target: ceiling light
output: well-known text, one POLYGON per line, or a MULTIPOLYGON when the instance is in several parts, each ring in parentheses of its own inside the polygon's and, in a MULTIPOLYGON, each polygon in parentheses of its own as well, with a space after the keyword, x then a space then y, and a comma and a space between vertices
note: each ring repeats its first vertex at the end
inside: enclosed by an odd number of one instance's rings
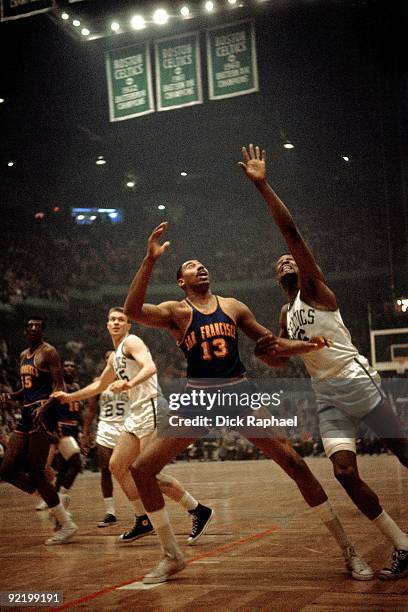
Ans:
POLYGON ((136 15, 131 18, 131 25, 133 29, 140 30, 146 27, 145 21, 143 17, 140 15, 136 15))
POLYGON ((160 210, 165 210, 166 206, 162 204, 161 204, 156 207, 160 210))
POLYGON ((77 220, 83 220, 85 219, 85 215, 81 215, 83 214, 77 216, 77 220))
POLYGON ((187 172, 183 171, 179 174, 184 177, 187 176, 187 172))
POLYGON ((236 4, 237 0, 228 0, 228 3, 232 5, 236 4))
POLYGON ((112 31, 117 32, 120 28, 120 24, 117 22, 112 22, 110 27, 112 31))
POLYGON ((97 159, 95 163, 98 165, 103 165, 107 163, 103 156, 101 154, 97 159))
POLYGON ((210 1, 207 1, 205 4, 205 10, 207 10, 209 12, 213 11, 214 7, 214 2, 210 1))
POLYGON ((286 149, 293 149, 294 147, 293 143, 287 142, 283 144, 283 147, 286 149))
POLYGON ((160 25, 162 25, 166 24, 169 18, 169 16, 166 10, 162 9, 158 9, 153 13, 153 18, 154 22, 160 25))
POLYGON ((347 162, 351 159, 347 156, 343 156, 342 159, 347 162))
POLYGON ((7 165, 9 166, 7 167, 10 167, 14 166, 14 162, 13 161, 9 161, 7 165))
POLYGON ((189 16, 190 12, 189 7, 185 5, 186 6, 181 7, 180 12, 180 14, 184 17, 185 17, 189 16))
POLYGON ((65 12, 64 11, 61 15, 61 18, 64 20, 68 20, 69 18, 69 14, 65 12))
POLYGON ((81 23, 78 19, 74 19, 73 22, 72 22, 75 27, 79 27, 81 24, 81 23))
POLYGON ((133 181, 128 181, 126 184, 127 187, 132 188, 135 186, 135 182, 133 181))
POLYGON ((81 34, 84 36, 88 36, 90 34, 90 30, 88 28, 84 28, 81 30, 81 34))
POLYGON ((0 104, 5 102, 5 99, 4 98, 0 98, 0 104))

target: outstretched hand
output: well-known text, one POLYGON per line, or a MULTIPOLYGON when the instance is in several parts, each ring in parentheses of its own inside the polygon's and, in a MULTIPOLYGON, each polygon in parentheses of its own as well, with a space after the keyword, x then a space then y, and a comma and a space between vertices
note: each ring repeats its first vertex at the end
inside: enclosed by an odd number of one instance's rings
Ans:
POLYGON ((170 246, 170 242, 168 240, 161 245, 159 241, 161 237, 167 229, 168 223, 166 222, 162 222, 154 229, 148 240, 148 244, 147 255, 154 260, 159 259, 165 251, 170 246))
POLYGON ((266 150, 263 148, 261 153, 258 145, 254 149, 254 144, 249 144, 249 154, 246 147, 242 147, 242 155, 243 161, 238 163, 248 178, 254 182, 263 181, 266 179, 266 150))

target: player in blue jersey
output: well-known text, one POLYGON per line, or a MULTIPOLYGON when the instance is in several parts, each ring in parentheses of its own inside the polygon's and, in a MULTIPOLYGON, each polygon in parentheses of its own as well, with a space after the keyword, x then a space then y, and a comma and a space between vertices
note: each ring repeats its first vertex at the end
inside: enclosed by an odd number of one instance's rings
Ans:
MULTIPOLYGON (((224 397, 233 392, 239 394, 251 391, 251 384, 246 377, 245 370, 238 353, 238 327, 254 342, 271 332, 261 325, 247 306, 234 298, 222 298, 211 293, 208 269, 198 260, 190 260, 183 263, 177 274, 178 285, 185 292, 186 298, 180 301, 170 301, 155 305, 143 303, 154 265, 169 246, 168 240, 160 245, 160 240, 167 227, 167 223, 161 223, 149 237, 147 253, 131 284, 125 304, 125 312, 131 319, 150 327, 166 328, 173 336, 187 357, 187 389, 192 399, 194 392, 203 392, 215 389, 224 397)), ((132 466, 132 472, 146 510, 160 540, 162 551, 162 557, 157 567, 145 576, 144 583, 161 583, 185 567, 183 556, 176 542, 155 476, 161 469, 195 440, 206 432, 206 427, 179 427, 176 438, 170 427, 161 432, 161 437, 156 436, 132 466)), ((255 437, 244 428, 241 432, 264 452, 266 456, 276 461, 296 483, 307 503, 316 510, 341 547, 348 568, 356 579, 372 579, 372 570, 357 556, 351 543, 331 507, 324 491, 303 460, 295 452, 288 441, 269 430, 265 430, 263 437, 255 437)), ((328 344, 324 338, 312 338, 310 342, 293 341, 274 337, 274 343, 270 351, 270 357, 318 350, 328 344)), ((186 415, 195 413, 190 405, 181 410, 186 415)), ((243 409, 235 405, 234 414, 242 414, 243 409)))
POLYGON ((2 398, 3 402, 9 399, 20 401, 22 405, 21 419, 15 430, 10 436, 8 445, 1 467, 1 478, 31 495, 37 491, 46 503, 56 521, 61 527, 52 537, 46 540, 45 545, 62 544, 71 539, 79 529, 71 519, 54 487, 47 478, 44 471, 56 423, 55 402, 47 401, 52 391, 64 389, 63 375, 59 356, 55 348, 43 340, 44 321, 42 317, 34 316, 26 320, 25 333, 29 346, 21 353, 20 366, 21 389, 2 398), (21 463, 25 459, 28 465, 28 474, 22 470, 21 463))
MULTIPOLYGON (((332 462, 335 476, 357 507, 395 547, 391 567, 382 569, 379 575, 381 579, 392 580, 408 577, 408 536, 383 509, 377 495, 359 474, 356 453, 356 438, 359 422, 363 422, 383 440, 385 444, 398 458, 402 465, 408 468, 408 440, 382 389, 379 375, 352 343, 351 336, 342 319, 334 292, 329 288, 312 252, 297 227, 289 211, 268 183, 266 172, 266 152, 250 144, 248 149, 242 148, 243 160, 240 164, 245 174, 255 185, 264 199, 290 251, 279 258, 276 267, 277 278, 287 296, 289 302, 282 308, 280 319, 281 336, 288 338, 306 338, 312 334, 329 334, 334 344, 315 354, 302 356, 316 395, 317 410, 321 435, 326 454, 332 462)), ((268 338, 259 342, 259 348, 267 346, 268 338)), ((285 366, 285 358, 280 365, 285 366)))

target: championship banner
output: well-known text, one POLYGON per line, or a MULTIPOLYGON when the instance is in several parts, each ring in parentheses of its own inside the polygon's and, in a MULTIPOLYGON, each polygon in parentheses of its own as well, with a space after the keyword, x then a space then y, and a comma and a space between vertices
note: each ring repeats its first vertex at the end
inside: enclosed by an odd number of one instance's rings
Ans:
POLYGON ((183 35, 157 40, 155 44, 156 86, 158 111, 162 111, 203 103, 202 92, 199 36, 197 31, 183 35))
POLYGON ((209 99, 222 99, 247 94, 258 91, 258 79, 254 25, 252 20, 245 20, 231 24, 214 27, 207 30, 207 51, 209 86, 209 99))
POLYGON ((137 45, 113 50, 106 52, 106 66, 109 101, 110 121, 115 122, 154 112, 151 66, 149 48, 147 42, 137 45))
POLYGON ((51 9, 55 8, 55 0, 0 0, 0 21, 4 21, 21 18, 48 11, 51 9))

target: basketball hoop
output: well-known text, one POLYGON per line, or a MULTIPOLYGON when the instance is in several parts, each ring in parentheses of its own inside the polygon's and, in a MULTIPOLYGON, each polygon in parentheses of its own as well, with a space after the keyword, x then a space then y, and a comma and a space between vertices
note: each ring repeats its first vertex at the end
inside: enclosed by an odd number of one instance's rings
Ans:
POLYGON ((398 374, 404 374, 405 371, 408 370, 408 357, 404 356, 395 356, 393 362, 395 365, 395 369, 398 374))

